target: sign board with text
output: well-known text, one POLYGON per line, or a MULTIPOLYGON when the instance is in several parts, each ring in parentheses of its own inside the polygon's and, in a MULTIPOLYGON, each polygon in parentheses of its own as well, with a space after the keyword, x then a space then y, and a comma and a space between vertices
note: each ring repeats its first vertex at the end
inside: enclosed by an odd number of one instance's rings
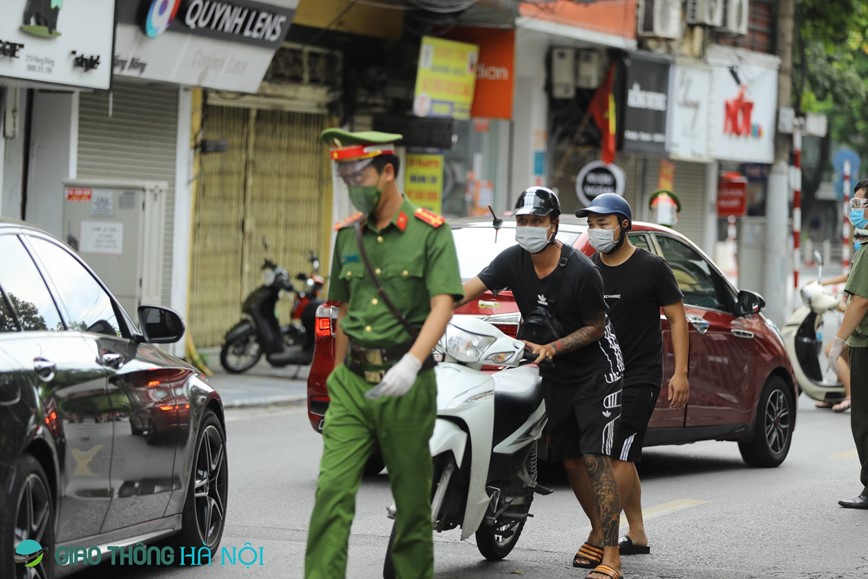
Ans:
POLYGON ((716 204, 718 217, 726 217, 731 216, 740 217, 746 215, 747 211, 747 201, 748 179, 744 176, 735 172, 724 172, 720 177, 718 185, 717 202, 716 204))
POLYGON ((667 148, 672 158, 689 161, 704 162, 711 160, 709 148, 709 95, 711 88, 711 68, 696 66, 685 66, 678 64, 673 69, 672 76, 671 95, 669 101, 667 140, 667 148))
POLYGON ((607 164, 602 161, 593 161, 586 165, 579 171, 576 181, 576 191, 579 201, 586 206, 590 206, 596 197, 605 193, 613 193, 623 196, 626 183, 624 171, 619 166, 612 164, 607 164))
POLYGON ((3 0, 0 4, 0 79, 7 78, 16 80, 79 88, 106 90, 111 88, 114 29, 115 0, 96 0, 63 2, 59 0, 3 0))
POLYGON ((406 154, 405 194, 415 205, 430 209, 436 213, 441 214, 444 170, 444 155, 422 154, 406 154))
POLYGON ((444 117, 462 120, 469 120, 471 106, 473 102, 477 73, 478 49, 476 45, 430 37, 423 37, 421 42, 413 108, 414 114, 420 117, 444 117))
POLYGON ((511 119, 513 111, 515 50, 515 30, 495 28, 457 28, 448 35, 452 39, 476 45, 480 48, 474 94, 470 113, 473 118, 488 118, 511 119))
POLYGON ((270 3, 247 0, 224 0, 213 2, 201 0, 131 0, 119 4, 116 47, 113 65, 115 74, 127 77, 155 80, 183 85, 242 92, 256 92, 276 51, 281 45, 291 24, 294 10, 270 3))
POLYGON ((670 62, 656 57, 647 56, 640 52, 632 53, 627 61, 626 103, 624 117, 624 150, 657 153, 665 152, 667 121, 667 105, 669 97, 669 86, 670 62))

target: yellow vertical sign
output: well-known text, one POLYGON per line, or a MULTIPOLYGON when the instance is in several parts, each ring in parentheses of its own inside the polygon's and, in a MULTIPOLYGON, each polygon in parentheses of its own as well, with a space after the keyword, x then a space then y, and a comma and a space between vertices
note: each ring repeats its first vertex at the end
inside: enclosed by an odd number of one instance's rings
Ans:
POLYGON ((473 100, 477 73, 478 49, 476 45, 429 37, 423 37, 421 42, 413 108, 415 114, 420 117, 441 117, 465 120, 470 119, 470 111, 473 100))
POLYGON ((437 213, 442 213, 442 204, 444 157, 440 155, 424 154, 408 154, 406 158, 405 185, 405 194, 417 206, 428 208, 437 213))

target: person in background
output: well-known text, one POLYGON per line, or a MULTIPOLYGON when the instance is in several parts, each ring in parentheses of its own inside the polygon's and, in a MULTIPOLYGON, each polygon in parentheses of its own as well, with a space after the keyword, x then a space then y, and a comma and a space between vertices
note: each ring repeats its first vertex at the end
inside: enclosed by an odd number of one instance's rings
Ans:
MULTIPOLYGON (((860 479, 863 489, 856 498, 837 501, 843 508, 868 509, 868 259, 865 252, 857 251, 844 290, 851 296, 844 312, 844 317, 832 344, 827 368, 837 371, 837 361, 846 343, 850 348, 848 359, 851 373, 851 428, 861 468, 860 479)), ((854 189, 854 196, 850 203, 849 220, 856 229, 868 229, 868 218, 865 214, 868 207, 868 179, 858 182, 854 189)))
POLYGON ((627 234, 632 224, 632 211, 627 201, 619 195, 608 193, 596 197, 590 206, 576 212, 576 217, 587 217, 589 241, 596 251, 592 259, 602 275, 605 295, 610 317, 623 354, 625 369, 621 413, 612 464, 629 530, 619 539, 620 555, 648 554, 651 550, 644 526, 641 503, 641 483, 634 463, 640 462, 645 435, 661 389, 663 378, 663 344, 660 317, 661 308, 669 323, 674 353, 674 372, 668 384, 667 395, 671 409, 680 409, 686 405, 689 395, 688 370, 688 324, 680 290, 672 271, 664 259, 632 244, 627 234))

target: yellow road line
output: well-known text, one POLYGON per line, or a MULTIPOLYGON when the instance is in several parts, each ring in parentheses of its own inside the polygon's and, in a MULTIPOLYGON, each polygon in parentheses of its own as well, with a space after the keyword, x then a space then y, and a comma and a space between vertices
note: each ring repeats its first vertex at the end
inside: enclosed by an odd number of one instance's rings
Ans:
POLYGON ((858 458, 857 449, 854 448, 852 449, 835 453, 831 456, 838 459, 845 459, 858 458))
MULTIPOLYGON (((667 515, 704 504, 708 501, 692 499, 678 499, 643 509, 643 517, 645 521, 655 518, 667 515)), ((626 518, 622 515, 620 524, 622 528, 626 528, 627 523, 626 518)))

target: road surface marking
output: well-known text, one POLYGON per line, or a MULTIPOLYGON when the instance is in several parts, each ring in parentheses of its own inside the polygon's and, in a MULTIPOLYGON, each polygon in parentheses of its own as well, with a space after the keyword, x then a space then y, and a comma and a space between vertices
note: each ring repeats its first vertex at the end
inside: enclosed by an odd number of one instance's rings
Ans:
POLYGON ((833 458, 844 459, 849 459, 858 457, 857 449, 854 448, 849 450, 845 451, 838 452, 833 454, 833 458))
MULTIPOLYGON (((643 509, 643 517, 645 521, 655 518, 667 515, 704 504, 708 501, 691 499, 680 499, 671 501, 643 509)), ((626 517, 622 515, 620 525, 625 529, 627 524, 626 517)))

